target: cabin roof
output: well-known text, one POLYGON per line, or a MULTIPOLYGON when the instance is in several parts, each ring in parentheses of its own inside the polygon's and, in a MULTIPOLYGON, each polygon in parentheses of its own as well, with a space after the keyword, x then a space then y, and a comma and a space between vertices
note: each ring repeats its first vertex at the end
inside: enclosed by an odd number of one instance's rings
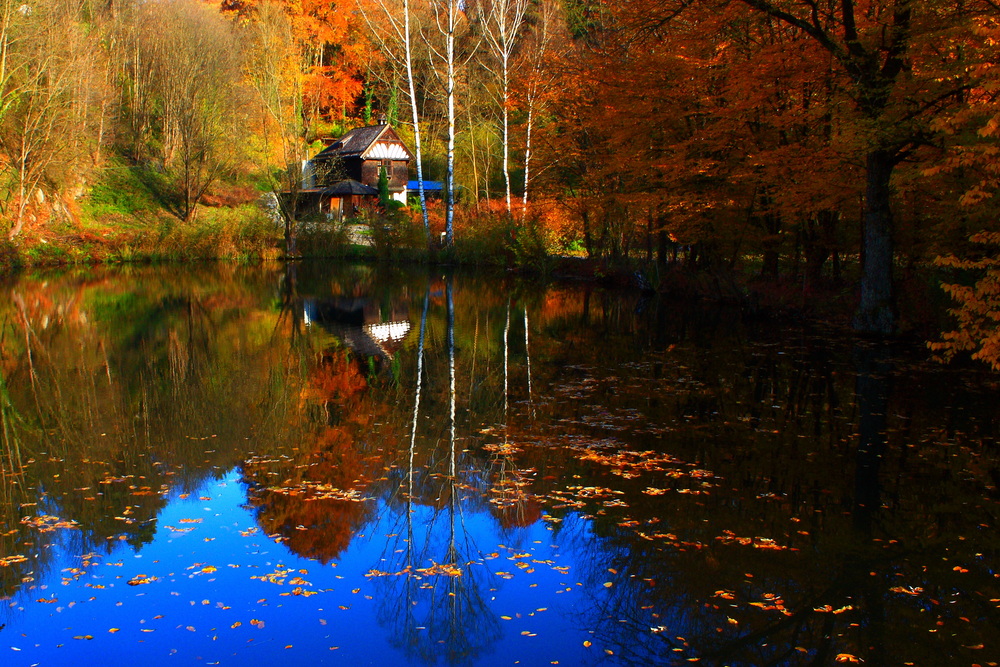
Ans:
POLYGON ((376 196, 380 193, 377 188, 365 185, 353 179, 345 179, 321 190, 324 195, 334 195, 338 196, 349 195, 372 195, 376 196))
POLYGON ((334 157, 346 158, 353 157, 380 159, 384 159, 383 155, 373 155, 373 153, 382 153, 377 149, 384 148, 384 144, 392 145, 395 149, 392 154, 386 156, 392 159, 412 159, 412 155, 408 149, 390 125, 383 124, 352 129, 318 154, 312 159, 317 160, 330 159, 334 157))

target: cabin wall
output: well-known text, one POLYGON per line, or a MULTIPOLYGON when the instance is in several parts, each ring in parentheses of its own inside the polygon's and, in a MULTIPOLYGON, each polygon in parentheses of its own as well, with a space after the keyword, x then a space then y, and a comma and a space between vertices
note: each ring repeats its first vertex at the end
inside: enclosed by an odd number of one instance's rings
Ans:
MULTIPOLYGON (((408 162, 404 160, 392 160, 389 172, 389 185, 390 191, 398 191, 404 189, 408 180, 408 162)), ((361 178, 355 179, 368 186, 378 188, 379 174, 382 162, 381 160, 366 160, 362 166, 361 171, 361 178)))

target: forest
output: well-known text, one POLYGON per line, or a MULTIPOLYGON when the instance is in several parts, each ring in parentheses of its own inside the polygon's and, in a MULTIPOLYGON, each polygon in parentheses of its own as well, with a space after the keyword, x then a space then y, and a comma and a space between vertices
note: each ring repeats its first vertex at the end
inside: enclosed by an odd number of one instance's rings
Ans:
MULTIPOLYGON (((1000 230, 996 211, 1000 6, 989 0, 520 0, 226 0, 221 4, 196 0, 0 0, 0 265, 136 260, 172 250, 179 256, 277 257, 283 253, 282 232, 259 206, 262 195, 294 189, 305 161, 329 139, 384 115, 417 155, 411 177, 445 182, 444 201, 424 201, 420 191, 405 211, 372 210, 390 255, 441 240, 445 259, 496 258, 509 264, 536 265, 553 256, 577 256, 638 272, 655 288, 673 267, 782 287, 804 300, 846 293, 855 331, 886 337, 912 326, 922 304, 940 294, 953 316, 931 347, 946 358, 966 352, 1000 370, 1000 230)), ((338 236, 285 220, 283 236, 299 233, 305 254, 327 252, 338 236)))

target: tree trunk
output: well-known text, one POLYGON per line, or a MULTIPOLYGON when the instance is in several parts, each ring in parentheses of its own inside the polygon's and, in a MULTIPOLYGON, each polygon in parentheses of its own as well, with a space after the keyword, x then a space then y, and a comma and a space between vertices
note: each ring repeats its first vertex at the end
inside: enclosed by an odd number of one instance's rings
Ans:
POLYGON ((653 215, 652 210, 648 211, 645 238, 645 260, 647 265, 652 264, 653 258, 653 215))
POLYGON ((897 317, 893 284, 893 256, 892 219, 890 205, 890 181, 894 163, 892 156, 888 151, 877 149, 869 153, 866 158, 867 180, 862 244, 864 253, 860 292, 860 301, 853 322, 854 329, 862 333, 880 336, 890 336, 896 332, 897 317))
POLYGON ((502 157, 505 186, 505 203, 508 216, 510 216, 512 211, 511 192, 511 184, 509 166, 509 112, 508 107, 509 85, 508 59, 505 54, 503 61, 503 79, 502 83, 503 87, 502 129, 503 133, 503 153, 502 157))
POLYGON ((446 35, 447 67, 446 93, 447 101, 447 120, 448 124, 446 174, 446 208, 445 245, 452 248, 454 241, 453 222, 454 218, 455 194, 454 172, 455 168, 455 136, 456 132, 455 95, 455 38, 458 8, 456 0, 450 0, 448 6, 448 27, 446 35))
POLYGON ((770 281, 777 281, 779 274, 779 253, 777 249, 773 247, 766 247, 763 252, 763 262, 761 272, 762 279, 770 281))
POLYGON ((404 0, 404 34, 405 62, 407 78, 408 92, 411 104, 411 116, 414 134, 414 144, 419 198, 425 235, 430 245, 429 215, 427 209, 423 173, 423 163, 421 143, 421 134, 412 62, 411 28, 409 0, 404 0))
POLYGON ((527 217, 529 185, 529 175, 531 156, 531 144, 534 110, 534 103, 533 96, 529 96, 527 103, 526 135, 525 142, 524 167, 524 184, 522 196, 522 221, 527 217))

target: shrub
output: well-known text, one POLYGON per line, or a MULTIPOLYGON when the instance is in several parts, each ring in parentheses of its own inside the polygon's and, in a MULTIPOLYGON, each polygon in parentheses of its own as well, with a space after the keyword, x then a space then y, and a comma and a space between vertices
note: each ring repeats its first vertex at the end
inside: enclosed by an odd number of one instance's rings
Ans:
POLYGON ((297 236, 297 249, 303 257, 338 257, 347 255, 350 250, 350 242, 347 225, 328 221, 317 222, 313 221, 307 221, 300 226, 297 236))
POLYGON ((5 239, 0 242, 0 274, 12 271, 22 266, 23 262, 16 245, 10 241, 5 239))

